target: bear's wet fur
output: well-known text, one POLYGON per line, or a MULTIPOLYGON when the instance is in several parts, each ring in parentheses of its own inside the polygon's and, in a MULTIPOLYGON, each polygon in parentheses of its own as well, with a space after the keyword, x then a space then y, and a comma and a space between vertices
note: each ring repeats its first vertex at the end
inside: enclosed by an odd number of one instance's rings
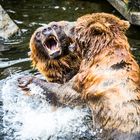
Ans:
POLYGON ((125 32, 129 27, 129 22, 120 19, 113 15, 105 13, 93 13, 80 17, 77 21, 75 31, 75 36, 78 43, 82 50, 83 57, 78 74, 76 76, 74 84, 74 89, 81 94, 81 98, 86 101, 89 105, 92 111, 93 115, 94 126, 97 128, 103 128, 103 135, 104 139, 110 139, 121 140, 126 139, 131 140, 140 139, 140 69, 131 52, 130 48, 125 32))
POLYGON ((30 40, 30 51, 31 49, 30 58, 31 58, 33 67, 37 68, 41 74, 45 76, 46 80, 50 82, 63 83, 64 83, 69 80, 78 72, 81 60, 80 51, 76 51, 78 50, 75 45, 74 34, 75 22, 61 21, 59 22, 52 22, 46 25, 47 26, 40 27, 34 32, 30 40))

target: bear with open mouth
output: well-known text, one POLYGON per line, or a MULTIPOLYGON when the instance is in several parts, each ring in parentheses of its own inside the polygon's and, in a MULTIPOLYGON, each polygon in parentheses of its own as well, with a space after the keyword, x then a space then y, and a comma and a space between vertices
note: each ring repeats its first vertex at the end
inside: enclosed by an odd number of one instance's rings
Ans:
POLYGON ((30 57, 31 58, 33 67, 38 69, 40 73, 44 75, 47 81, 52 82, 61 83, 61 84, 67 81, 73 77, 77 72, 78 71, 81 59, 80 50, 79 52, 77 47, 76 49, 74 38, 74 32, 75 22, 59 21, 61 22, 52 22, 42 27, 39 27, 33 34, 30 41, 30 48, 31 52, 30 57))
POLYGON ((67 106, 74 107, 88 105, 92 111, 93 127, 96 130, 101 128, 102 132, 100 135, 101 139, 108 140, 140 140, 140 116, 139 118, 140 111, 140 68, 133 56, 131 52, 129 43, 125 34, 126 31, 130 26, 129 22, 122 20, 115 16, 110 14, 104 13, 94 13, 79 17, 75 26, 75 39, 78 46, 75 48, 81 49, 82 53, 82 60, 80 65, 80 69, 74 78, 73 78, 68 82, 62 85, 54 83, 50 83, 44 82, 39 79, 35 78, 32 79, 32 82, 41 87, 46 91, 46 96, 48 99, 50 92, 52 97, 56 97, 52 100, 56 99, 57 102, 63 106, 67 106))
MULTIPOLYGON (((130 25, 128 21, 122 20, 115 16, 111 14, 103 13, 95 13, 91 14, 85 15, 77 19, 75 27, 75 38, 76 42, 81 49, 82 53, 82 59, 78 73, 68 82, 62 85, 57 84, 53 83, 46 83, 34 78, 32 81, 37 85, 41 86, 45 91, 49 91, 53 97, 55 97, 56 101, 60 103, 64 106, 65 105, 72 107, 86 105, 90 106, 93 122, 93 130, 101 129, 103 131, 100 135, 101 139, 108 140, 139 140, 140 138, 140 84, 140 68, 131 52, 129 43, 125 34, 130 25)), ((46 94, 47 98, 49 94, 46 94)))

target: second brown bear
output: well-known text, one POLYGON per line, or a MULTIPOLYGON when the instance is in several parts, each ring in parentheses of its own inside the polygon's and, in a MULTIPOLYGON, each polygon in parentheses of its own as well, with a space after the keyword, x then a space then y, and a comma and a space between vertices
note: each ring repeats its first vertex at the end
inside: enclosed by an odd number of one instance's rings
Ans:
POLYGON ((40 73, 44 75, 47 81, 52 82, 63 83, 67 81, 73 77, 77 72, 79 69, 79 67, 81 59, 80 51, 77 51, 77 49, 74 42, 74 32, 75 22, 59 21, 61 22, 52 22, 45 26, 38 28, 33 34, 30 41, 30 48, 31 52, 30 57, 31 58, 33 67, 37 68, 38 69, 40 73))

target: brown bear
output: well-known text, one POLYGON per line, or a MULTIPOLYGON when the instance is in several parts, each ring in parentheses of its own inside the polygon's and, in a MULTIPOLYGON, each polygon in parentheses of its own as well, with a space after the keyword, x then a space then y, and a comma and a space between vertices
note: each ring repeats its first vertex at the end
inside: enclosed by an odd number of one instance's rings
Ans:
MULTIPOLYGON (((84 106, 85 104, 89 105, 92 112, 93 121, 93 125, 95 129, 101 128, 103 131, 100 135, 101 139, 106 140, 136 140, 140 139, 140 69, 131 52, 129 44, 125 35, 125 31, 129 28, 129 23, 126 21, 120 19, 113 15, 104 13, 95 13, 87 15, 78 18, 75 29, 75 39, 77 44, 81 48, 82 52, 82 60, 78 74, 68 82, 62 85, 54 83, 47 83, 40 80, 36 78, 32 78, 32 82, 42 87, 48 93, 47 97, 51 94, 57 102, 61 103, 61 105, 66 105, 74 107, 77 106, 84 106)), ((24 86, 24 80, 23 83, 24 86)))
POLYGON ((104 13, 94 13, 78 18, 75 30, 75 34, 77 42, 82 49, 83 59, 81 63, 79 72, 76 76, 74 83, 74 89, 81 94, 81 98, 85 100, 89 105, 92 111, 94 123, 95 127, 99 127, 103 128, 104 135, 104 139, 127 140, 136 140, 140 139, 140 69, 131 52, 129 44, 125 35, 125 31, 129 28, 129 24, 127 21, 121 20, 115 16, 110 14, 104 13))
POLYGON ((31 57, 33 67, 38 69, 40 73, 44 75, 45 76, 47 81, 52 82, 63 83, 67 81, 73 77, 77 72, 79 69, 79 67, 81 59, 80 55, 80 51, 75 51, 76 47, 74 42, 74 30, 75 22, 61 21, 59 22, 52 22, 42 27, 39 27, 33 34, 30 40, 30 51, 31 49, 30 55, 30 59, 31 57))

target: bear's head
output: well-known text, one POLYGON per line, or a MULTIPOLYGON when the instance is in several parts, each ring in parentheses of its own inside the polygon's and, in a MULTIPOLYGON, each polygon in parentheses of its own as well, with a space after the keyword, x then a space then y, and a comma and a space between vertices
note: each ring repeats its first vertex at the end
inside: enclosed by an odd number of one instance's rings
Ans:
POLYGON ((111 14, 103 13, 92 13, 94 14, 89 14, 81 17, 79 18, 78 19, 76 23, 75 33, 76 39, 79 45, 83 51, 84 56, 91 45, 94 50, 94 53, 98 53, 100 50, 102 48, 108 44, 112 39, 117 37, 120 36, 124 37, 122 36, 124 35, 126 30, 128 29, 130 25, 128 21, 122 20, 115 16, 111 14))
POLYGON ((31 38, 30 43, 30 47, 32 54, 37 55, 35 56, 46 60, 49 59, 55 59, 64 55, 66 55, 69 53, 70 53, 69 47, 73 42, 74 34, 73 30, 75 23, 73 22, 62 21, 58 22, 52 22, 44 26, 38 28, 34 33, 31 38))

